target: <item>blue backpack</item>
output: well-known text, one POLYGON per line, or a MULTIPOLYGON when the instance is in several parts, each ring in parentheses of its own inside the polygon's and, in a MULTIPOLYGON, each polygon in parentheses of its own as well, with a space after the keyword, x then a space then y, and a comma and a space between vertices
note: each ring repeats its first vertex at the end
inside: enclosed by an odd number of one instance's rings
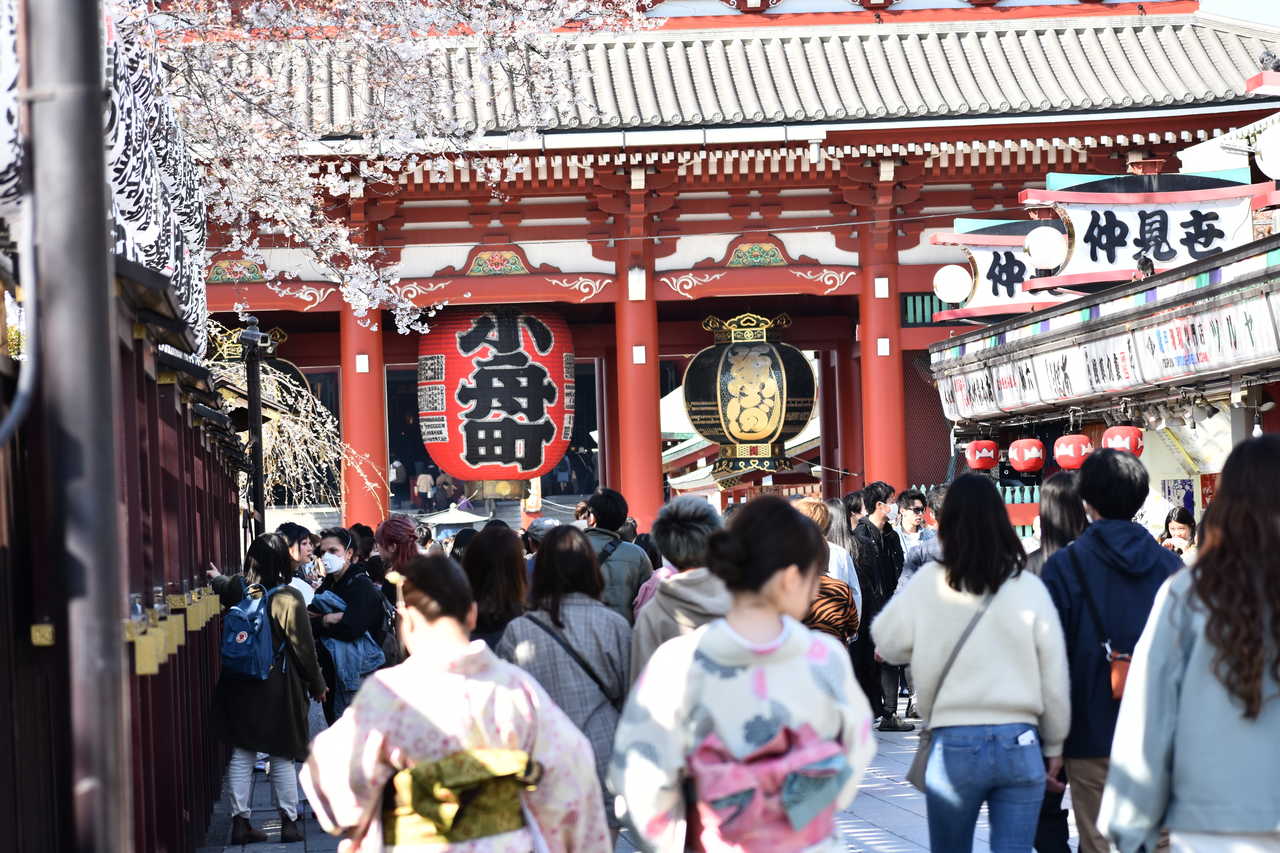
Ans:
POLYGON ((229 609, 223 618, 223 633, 221 647, 222 668, 231 675, 263 681, 269 677, 275 658, 284 650, 285 641, 277 649, 273 649, 268 605, 272 595, 282 587, 267 591, 258 583, 247 588, 245 597, 237 604, 229 609))

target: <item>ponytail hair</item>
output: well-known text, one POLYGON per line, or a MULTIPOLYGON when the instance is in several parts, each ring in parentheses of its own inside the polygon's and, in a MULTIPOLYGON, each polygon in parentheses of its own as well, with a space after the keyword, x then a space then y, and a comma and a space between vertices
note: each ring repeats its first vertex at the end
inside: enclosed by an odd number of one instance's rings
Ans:
POLYGON ((758 592, 775 573, 791 565, 796 565, 807 576, 827 561, 827 545, 816 524, 783 499, 775 496, 763 496, 753 500, 734 513, 727 527, 713 534, 708 541, 708 561, 711 571, 723 580, 730 590, 744 592, 758 592))

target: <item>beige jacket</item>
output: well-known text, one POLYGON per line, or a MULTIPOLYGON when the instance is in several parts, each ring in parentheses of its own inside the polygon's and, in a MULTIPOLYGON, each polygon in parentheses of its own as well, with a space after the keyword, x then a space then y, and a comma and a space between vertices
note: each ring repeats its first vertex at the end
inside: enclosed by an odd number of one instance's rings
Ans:
POLYGON ((721 580, 705 568, 696 568, 673 575, 660 583, 652 599, 637 612, 632 635, 632 650, 630 666, 631 683, 635 682, 657 648, 670 639, 691 633, 703 625, 726 614, 732 602, 731 595, 721 580))

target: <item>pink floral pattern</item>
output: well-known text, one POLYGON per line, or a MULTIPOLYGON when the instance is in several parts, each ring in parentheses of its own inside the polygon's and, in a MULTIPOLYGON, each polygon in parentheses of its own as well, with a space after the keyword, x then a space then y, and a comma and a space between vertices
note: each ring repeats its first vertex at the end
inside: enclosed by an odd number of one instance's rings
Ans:
POLYGON ((460 750, 491 747, 529 751, 545 770, 539 787, 525 795, 524 806, 537 826, 447 847, 461 853, 526 853, 535 847, 533 832, 540 834, 549 853, 591 853, 612 849, 589 742, 533 679, 519 669, 496 658, 481 641, 452 658, 427 654, 413 655, 402 665, 375 673, 364 684, 351 707, 335 725, 317 737, 300 779, 324 829, 332 834, 349 833, 361 839, 358 851, 382 851, 379 812, 385 785, 394 773, 419 761, 437 760, 460 750))

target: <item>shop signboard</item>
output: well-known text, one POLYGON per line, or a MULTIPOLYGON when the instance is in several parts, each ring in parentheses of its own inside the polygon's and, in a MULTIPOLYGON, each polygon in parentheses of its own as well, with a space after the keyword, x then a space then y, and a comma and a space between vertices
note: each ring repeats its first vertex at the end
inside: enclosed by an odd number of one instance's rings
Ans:
POLYGON ((1258 295, 1247 299, 1211 307, 1146 327, 1135 332, 1143 376, 1150 382, 1184 378, 1202 373, 1213 372, 1280 356, 1271 305, 1265 295, 1258 295))
POLYGON ((1156 272, 1209 258, 1253 240, 1251 199, 1255 192, 1247 169, 1195 174, 1116 175, 1106 176, 1051 173, 1046 176, 1046 188, 1023 191, 1019 199, 1031 205, 1052 204, 1071 236, 1067 261, 1054 275, 1028 282, 1027 290, 1054 287, 1083 287, 1125 281, 1140 273, 1144 258, 1156 272))
POLYGON ((1094 393, 1111 393, 1133 390, 1142 384, 1142 375, 1138 367, 1138 361, 1132 336, 1126 332, 1087 342, 1083 346, 1090 386, 1094 393))
POLYGON ((1043 292, 1029 295, 1023 285, 1037 273, 1024 249, 1026 234, 1038 227, 1047 226, 1065 232, 1065 224, 1058 220, 996 220, 960 218, 953 221, 954 231, 933 234, 929 240, 936 245, 958 246, 964 252, 973 281, 968 298, 956 308, 936 314, 934 320, 940 322, 958 319, 995 318, 1037 310, 1074 298, 1074 294, 1043 292))
POLYGON ((961 375, 961 379, 964 384, 970 412, 969 417, 981 418, 1001 414, 1001 409, 996 400, 994 386, 989 372, 984 368, 965 372, 961 375))
POLYGON ((1036 354, 1033 359, 1037 387, 1042 400, 1047 403, 1060 402, 1089 395, 1092 391, 1084 350, 1076 345, 1036 354))
POLYGON ((996 401, 1002 411, 1015 411, 1019 409, 1042 404, 1037 385, 1033 360, 1029 358, 1017 358, 997 364, 992 369, 995 387, 996 401))

